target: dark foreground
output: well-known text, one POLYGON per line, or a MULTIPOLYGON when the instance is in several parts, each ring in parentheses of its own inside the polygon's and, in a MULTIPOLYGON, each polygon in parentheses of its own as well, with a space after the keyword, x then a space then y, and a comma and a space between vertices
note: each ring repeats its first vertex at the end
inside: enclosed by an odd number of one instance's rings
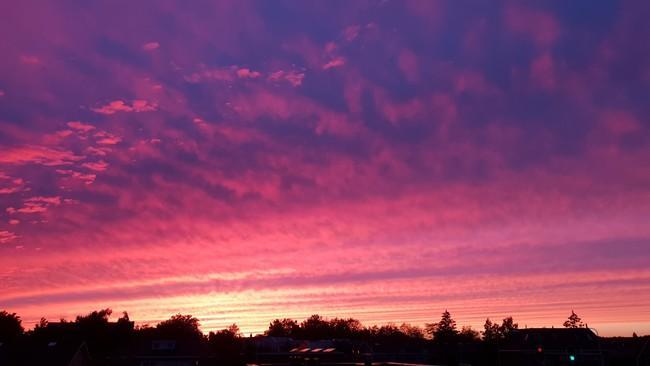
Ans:
POLYGON ((440 322, 426 325, 430 330, 428 339, 420 328, 406 324, 365 327, 355 319, 327 319, 314 315, 300 323, 290 319, 275 319, 263 336, 243 337, 236 325, 205 335, 200 330, 198 320, 190 315, 177 314, 155 326, 135 326, 126 313, 114 322, 109 321, 110 308, 77 317, 74 321, 49 322, 44 319, 32 330, 24 331, 18 315, 0 311, 0 366, 253 366, 343 366, 362 365, 371 366, 460 365, 487 366, 567 365, 598 366, 650 366, 650 336, 606 338, 600 337, 580 321, 574 312, 562 328, 535 328, 519 329, 510 317, 504 318, 501 326, 486 319, 484 330, 480 334, 467 326, 458 331, 448 311, 443 312, 440 322))
POLYGON ((489 343, 480 341, 451 343, 397 338, 300 340, 284 337, 220 337, 196 338, 181 334, 164 334, 154 331, 128 332, 132 324, 114 324, 103 333, 87 334, 72 331, 73 323, 55 323, 48 326, 49 331, 7 343, 0 343, 0 366, 9 366, 203 366, 207 365, 232 366, 254 365, 261 366, 283 365, 290 366, 351 366, 474 365, 644 365, 650 365, 649 337, 609 338, 598 337, 587 328, 572 329, 533 328, 517 330, 509 339, 499 343, 489 343))

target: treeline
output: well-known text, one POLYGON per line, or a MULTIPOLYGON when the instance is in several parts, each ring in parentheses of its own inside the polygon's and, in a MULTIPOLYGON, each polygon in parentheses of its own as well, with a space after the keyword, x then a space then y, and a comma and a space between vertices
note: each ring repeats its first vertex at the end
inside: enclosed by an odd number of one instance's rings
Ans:
MULTIPOLYGON (((458 327, 456 322, 452 317, 449 311, 445 310, 438 322, 428 323, 421 327, 405 323, 400 325, 392 324, 378 326, 364 327, 359 320, 351 318, 344 319, 340 318, 326 319, 318 315, 313 315, 300 323, 292 319, 276 319, 271 322, 265 336, 288 337, 307 340, 341 338, 361 339, 368 338, 384 338, 388 337, 399 338, 422 339, 444 342, 496 342, 508 338, 513 331, 519 328, 519 324, 514 321, 512 316, 504 317, 500 322, 493 322, 490 318, 486 319, 482 330, 476 330, 469 326, 458 327)), ((567 328, 579 328, 587 326, 575 312, 571 310, 571 314, 562 325, 567 328)))
POLYGON ((464 326, 459 329, 455 321, 449 312, 444 311, 439 322, 425 324, 425 328, 405 323, 399 325, 393 324, 365 327, 357 320, 352 318, 344 319, 340 318, 326 319, 318 315, 313 315, 300 323, 292 319, 276 319, 271 322, 265 335, 279 337, 290 337, 296 339, 307 339, 307 340, 344 338, 355 339, 390 338, 406 338, 420 340, 426 339, 445 342, 477 342, 483 340, 490 342, 505 338, 514 329, 518 329, 518 324, 514 322, 512 317, 505 317, 501 324, 494 323, 488 318, 485 323, 485 329, 479 332, 470 326, 464 326))
MULTIPOLYGON (((308 344, 336 344, 336 348, 356 358, 368 353, 382 361, 456 365, 463 363, 490 366, 498 364, 500 347, 517 341, 516 333, 519 326, 510 315, 499 320, 486 319, 482 329, 474 329, 468 326, 459 326, 448 311, 444 311, 438 321, 426 324, 422 327, 405 323, 367 326, 352 318, 325 318, 319 315, 313 315, 302 321, 291 319, 276 319, 271 321, 263 336, 250 338, 242 335, 238 326, 233 324, 223 329, 205 334, 201 331, 199 319, 191 315, 177 314, 154 325, 135 325, 126 312, 111 321, 112 309, 103 309, 69 320, 49 321, 43 318, 33 329, 25 330, 19 315, 0 310, 0 365, 16 366, 50 364, 48 353, 53 348, 72 346, 73 351, 85 346, 94 366, 127 366, 139 364, 148 357, 167 357, 171 354, 196 359, 199 365, 211 365, 240 366, 257 360, 268 352, 288 352, 291 347, 308 344), (173 351, 164 348, 173 342, 173 351), (163 346, 164 351, 155 347, 156 343, 163 346), (351 347, 356 347, 354 352, 344 351, 351 347), (270 349, 281 344, 283 348, 270 349)), ((609 348, 609 361, 619 358, 624 361, 607 363, 614 365, 626 365, 639 353, 635 348, 650 338, 632 336, 632 343, 629 339, 612 340, 603 346, 609 348)), ((568 328, 588 327, 573 310, 563 325, 568 328)), ((365 360, 350 358, 356 363, 365 360)))
MULTIPOLYGON (((327 339, 393 339, 430 340, 438 342, 496 342, 506 338, 520 326, 509 316, 496 323, 487 317, 482 330, 476 330, 469 326, 463 326, 459 328, 449 312, 445 309, 439 321, 427 324, 423 327, 404 323, 400 325, 390 324, 379 326, 364 326, 359 320, 351 318, 338 318, 326 319, 319 315, 313 315, 301 322, 291 319, 274 319, 263 334, 267 336, 310 340, 327 339)), ((199 320, 191 315, 178 314, 153 326, 149 325, 135 326, 125 311, 110 327, 121 336, 127 338, 135 334, 145 338, 204 340, 210 344, 229 343, 242 336, 238 326, 234 324, 224 329, 204 335, 200 329, 199 320)), ((73 321, 62 320, 52 323, 44 318, 31 330, 25 331, 20 318, 17 314, 0 311, 0 342, 9 342, 23 336, 30 337, 46 337, 57 332, 71 332, 91 339, 100 335, 109 327, 109 318, 112 313, 111 309, 103 309, 78 317, 73 321)), ((563 325, 569 328, 587 327, 573 310, 563 325)))
POLYGON ((93 360, 104 360, 97 364, 105 365, 122 364, 115 361, 150 354, 154 341, 167 340, 174 340, 174 351, 184 355, 193 355, 217 357, 225 364, 241 364, 242 337, 237 326, 233 325, 225 329, 205 335, 200 329, 200 322, 195 316, 178 314, 153 326, 147 325, 136 326, 125 311, 116 321, 109 321, 112 309, 102 309, 85 315, 81 315, 70 321, 63 319, 56 321, 49 321, 43 318, 33 329, 27 331, 23 328, 21 319, 17 314, 0 311, 0 365, 5 361, 9 365, 35 365, 47 361, 40 358, 48 352, 48 347, 57 348, 72 347, 76 350, 83 343, 93 360), (3 357, 8 357, 8 362, 3 357))

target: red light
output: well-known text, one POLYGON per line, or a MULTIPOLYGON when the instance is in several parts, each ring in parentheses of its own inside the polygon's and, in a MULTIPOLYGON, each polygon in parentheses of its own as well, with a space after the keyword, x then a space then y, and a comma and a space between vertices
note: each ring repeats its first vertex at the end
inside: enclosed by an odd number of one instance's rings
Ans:
POLYGON ((537 347, 537 352, 540 353, 543 351, 542 347, 537 347))

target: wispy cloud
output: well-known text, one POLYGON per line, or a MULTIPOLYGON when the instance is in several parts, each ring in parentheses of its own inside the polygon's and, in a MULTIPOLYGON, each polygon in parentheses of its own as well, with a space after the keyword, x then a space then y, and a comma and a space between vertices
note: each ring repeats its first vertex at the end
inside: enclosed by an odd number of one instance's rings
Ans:
POLYGON ((13 178, 1 172, 0 173, 0 195, 5 194, 11 194, 23 191, 29 190, 29 187, 26 187, 25 181, 21 178, 13 178))
POLYGON ((82 132, 87 133, 95 129, 96 128, 92 125, 88 124, 78 121, 69 121, 71 122, 67 122, 67 126, 74 130, 76 130, 82 132))
POLYGON ((261 76, 261 72, 253 71, 247 68, 239 68, 241 69, 237 69, 236 73, 239 78, 248 78, 253 79, 257 78, 261 76))
POLYGON ((23 207, 18 208, 10 207, 6 208, 6 212, 10 214, 19 213, 27 214, 42 213, 47 211, 50 206, 57 206, 61 204, 61 197, 57 196, 50 197, 37 196, 26 199, 23 203, 23 207))
POLYGON ((345 65, 345 59, 341 57, 337 57, 324 64, 322 68, 325 70, 338 67, 345 65))
POLYGON ((192 83, 196 83, 209 81, 232 82, 238 79, 256 79, 263 76, 261 72, 245 67, 233 66, 228 67, 208 68, 204 68, 200 71, 191 74, 185 77, 185 80, 192 83))
POLYGON ((280 70, 273 72, 269 75, 268 79, 271 81, 285 81, 292 85, 292 86, 297 87, 301 85, 305 77, 305 73, 292 70, 289 71, 280 70))
POLYGON ((83 159, 83 156, 76 155, 72 152, 63 149, 59 149, 40 146, 33 146, 27 145, 25 146, 0 149, 0 164, 13 164, 17 165, 30 164, 37 164, 47 166, 69 165, 83 159))
POLYGON ((5 244, 15 240, 16 238, 17 240, 17 235, 11 232, 3 230, 0 230, 0 244, 5 244))
POLYGON ((118 112, 145 112, 156 111, 158 108, 157 104, 144 100, 136 100, 131 103, 126 102, 122 100, 116 100, 97 108, 91 108, 91 110, 97 113, 103 114, 110 115, 114 114, 118 112))
POLYGON ((147 42, 149 43, 145 43, 142 47, 143 50, 148 51, 152 51, 158 49, 160 46, 161 45, 157 42, 147 42))
POLYGON ((31 65, 38 65, 42 63, 42 62, 37 56, 29 55, 23 55, 20 57, 20 61, 24 64, 31 65))
POLYGON ((103 171, 107 169, 109 165, 109 164, 103 161, 99 161, 95 162, 90 162, 82 164, 82 166, 95 171, 103 171))
MULTIPOLYGON (((99 131, 101 132, 98 132, 94 135, 97 139, 97 143, 101 145, 114 145, 120 143, 123 139, 120 137, 104 131, 99 131)), ((104 152, 105 150, 98 149, 96 148, 90 147, 91 151, 96 154, 98 154, 98 152, 104 152)))
POLYGON ((59 174, 70 177, 70 178, 77 179, 83 182, 88 185, 93 183, 97 177, 96 174, 90 174, 82 173, 77 171, 66 169, 58 169, 55 171, 59 174))

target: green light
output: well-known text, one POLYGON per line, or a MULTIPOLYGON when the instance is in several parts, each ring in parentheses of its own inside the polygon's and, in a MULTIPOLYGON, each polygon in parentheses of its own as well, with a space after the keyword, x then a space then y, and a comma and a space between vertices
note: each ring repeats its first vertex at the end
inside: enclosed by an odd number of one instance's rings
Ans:
POLYGON ((569 355, 569 360, 571 361, 575 361, 575 356, 573 355, 569 355))

